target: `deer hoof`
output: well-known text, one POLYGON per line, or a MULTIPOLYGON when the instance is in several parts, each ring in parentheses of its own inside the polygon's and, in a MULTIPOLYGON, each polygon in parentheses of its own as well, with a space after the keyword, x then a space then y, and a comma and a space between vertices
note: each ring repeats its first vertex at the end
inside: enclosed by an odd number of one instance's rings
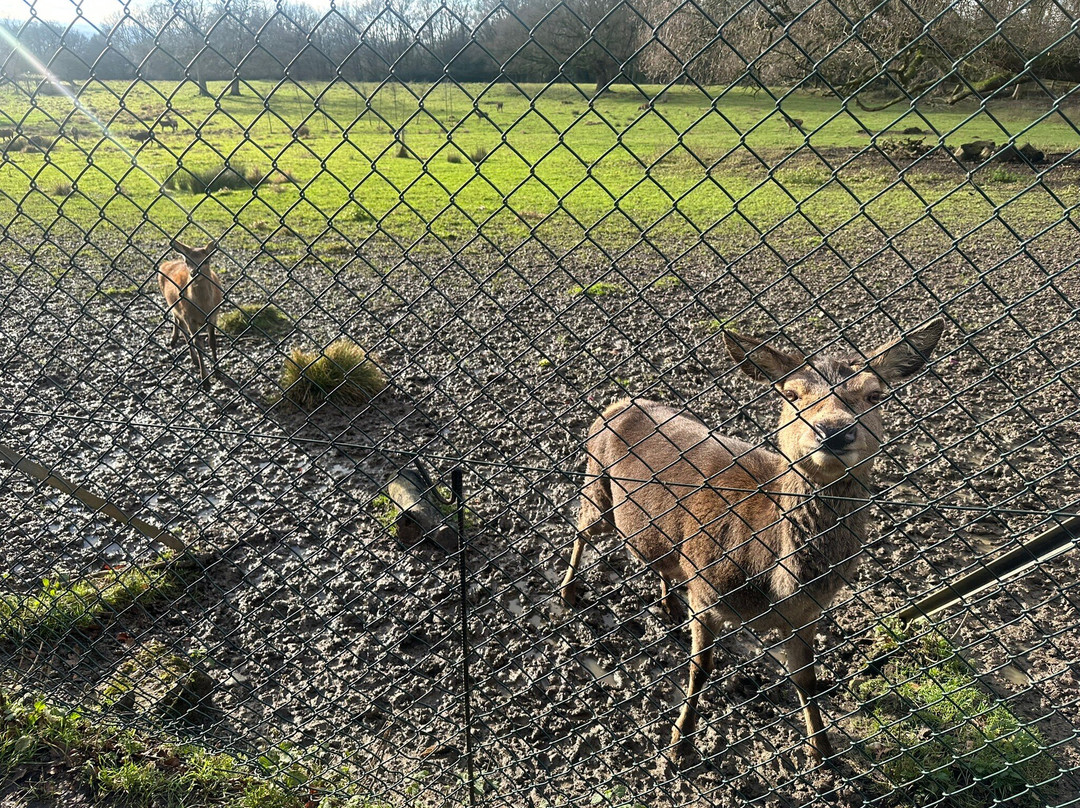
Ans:
POLYGON ((565 583, 561 590, 561 599, 565 608, 573 608, 576 602, 577 596, 577 588, 576 583, 565 583))

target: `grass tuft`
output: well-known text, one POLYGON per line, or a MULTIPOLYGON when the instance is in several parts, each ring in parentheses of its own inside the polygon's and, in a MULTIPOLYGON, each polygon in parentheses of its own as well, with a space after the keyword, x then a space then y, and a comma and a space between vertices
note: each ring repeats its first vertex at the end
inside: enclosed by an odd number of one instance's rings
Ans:
POLYGON ((447 162, 453 164, 461 164, 463 161, 462 155, 458 152, 452 150, 447 152, 447 162))
POLYGON ((975 679, 971 667, 945 639, 932 631, 916 638, 905 633, 895 625, 880 626, 877 652, 894 652, 882 672, 855 687, 868 718, 854 747, 874 765, 874 776, 891 791, 900 790, 914 804, 939 804, 940 799, 953 808, 973 808, 1005 802, 1013 806, 1034 806, 1043 804, 1032 787, 1049 779, 1057 769, 1038 730, 1010 711, 1006 703, 987 692, 975 679))
POLYGON ((179 170, 167 180, 166 187, 175 191, 197 194, 209 194, 224 190, 250 190, 259 186, 266 178, 266 174, 259 169, 238 165, 222 165, 205 168, 187 168, 179 170))
POLYGON ((241 304, 237 308, 227 312, 220 317, 217 328, 236 339, 246 336, 258 336, 274 341, 278 341, 293 331, 296 324, 275 304, 241 304))
POLYGON ((341 338, 327 346, 322 353, 306 352, 296 347, 285 361, 280 383, 283 398, 305 409, 315 407, 327 400, 342 405, 363 405, 386 387, 385 377, 363 348, 346 338, 341 338))
POLYGON ((585 287, 578 285, 572 286, 568 291, 569 296, 584 296, 593 298, 607 296, 620 296, 628 294, 626 288, 619 284, 610 282, 600 281, 585 287))
POLYGON ((490 152, 485 146, 477 146, 469 155, 470 161, 474 164, 478 164, 484 160, 489 156, 490 152))
POLYGON ((67 181, 57 183, 50 191, 49 195, 64 198, 71 196, 74 192, 73 184, 67 181))
POLYGON ((38 590, 25 594, 7 594, 0 596, 0 642, 25 642, 32 637, 45 638, 61 637, 75 630, 85 630, 109 615, 122 610, 138 600, 168 594, 175 582, 169 571, 163 568, 146 569, 131 566, 119 570, 109 569, 76 579, 44 578, 38 590))
POLYGON ((1020 177, 1007 169, 998 167, 988 171, 986 175, 986 180, 991 183, 1012 184, 1020 181, 1020 177))

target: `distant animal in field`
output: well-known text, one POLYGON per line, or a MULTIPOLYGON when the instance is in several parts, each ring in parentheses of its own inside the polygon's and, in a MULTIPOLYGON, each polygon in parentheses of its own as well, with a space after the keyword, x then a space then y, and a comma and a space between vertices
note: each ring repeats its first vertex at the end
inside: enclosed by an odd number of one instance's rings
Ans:
POLYGON ((178 123, 175 118, 169 116, 165 116, 160 119, 159 124, 162 129, 169 129, 175 134, 178 130, 178 123))
POLYGON ((66 128, 65 133, 74 143, 78 144, 80 140, 81 132, 77 127, 71 127, 67 129, 66 128))
POLYGON ((638 110, 643 111, 648 110, 652 108, 652 102, 647 101, 639 105, 638 110))
POLYGON ((802 119, 785 116, 785 121, 789 130, 796 129, 802 132, 803 131, 803 121, 802 119))
POLYGON ((500 112, 503 111, 504 106, 504 102, 498 101, 500 102, 496 102, 496 110, 500 112))
POLYGON ((138 142, 156 142, 156 137, 154 132, 149 130, 144 131, 132 131, 127 134, 132 139, 138 142))
POLYGON ((674 588, 684 586, 690 604, 692 641, 687 688, 670 741, 682 752, 696 725, 698 695, 714 666, 712 646, 726 623, 747 628, 758 636, 778 632, 787 670, 800 698, 810 752, 820 761, 832 751, 815 698, 814 643, 819 617, 850 577, 866 543, 868 511, 861 503, 874 488, 871 471, 884 436, 881 405, 890 387, 918 373, 939 342, 945 321, 936 319, 872 351, 806 358, 778 350, 731 331, 723 334, 729 355, 749 377, 774 389, 783 398, 778 430, 772 434, 778 452, 718 434, 693 417, 651 400, 624 400, 611 405, 592 425, 586 445, 586 476, 581 495, 576 538, 562 589, 562 600, 571 607, 576 599, 576 572, 588 539, 612 529, 635 555, 660 575, 662 604, 669 615, 680 618, 686 614, 674 588))
POLYGON ((220 278, 211 266, 211 257, 217 248, 217 242, 211 241, 203 248, 193 248, 174 238, 170 244, 184 258, 161 263, 158 274, 158 282, 173 320, 171 347, 176 348, 186 336, 190 353, 205 389, 209 389, 211 371, 217 376, 217 353, 216 324, 223 297, 223 288, 220 278), (208 344, 212 365, 207 369, 205 349, 208 344))
POLYGON ((292 131, 292 137, 298 139, 308 137, 310 134, 310 130, 308 126, 304 125, 300 125, 292 131))
POLYGON ((0 129, 0 139, 10 139, 14 137, 15 133, 13 129, 8 128, 0 129))

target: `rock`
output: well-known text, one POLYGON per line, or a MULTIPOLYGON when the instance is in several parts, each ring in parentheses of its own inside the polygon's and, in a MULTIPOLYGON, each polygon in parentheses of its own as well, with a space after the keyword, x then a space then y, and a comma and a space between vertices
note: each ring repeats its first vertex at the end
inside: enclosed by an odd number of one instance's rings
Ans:
POLYGON ((434 485, 421 474, 410 469, 403 469, 386 485, 386 494, 397 511, 393 524, 397 539, 407 548, 413 547, 425 540, 430 540, 447 552, 456 551, 458 544, 457 532, 442 511, 436 501, 439 496, 434 485))
POLYGON ((216 682, 189 657, 176 653, 163 643, 151 640, 137 649, 133 655, 119 666, 116 673, 106 683, 102 689, 102 699, 125 712, 146 713, 198 723, 207 717, 216 682))
POLYGON ((983 140, 961 144, 953 153, 955 158, 962 161, 986 160, 995 152, 996 145, 993 141, 983 140))

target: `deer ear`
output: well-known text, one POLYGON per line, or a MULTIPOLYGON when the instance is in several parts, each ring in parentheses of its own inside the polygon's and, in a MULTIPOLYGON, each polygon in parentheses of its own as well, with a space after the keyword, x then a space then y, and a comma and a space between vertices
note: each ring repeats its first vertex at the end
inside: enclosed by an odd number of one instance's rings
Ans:
POLYGON ((942 318, 937 318, 929 323, 894 340, 881 346, 874 351, 869 366, 890 385, 906 380, 923 368, 927 360, 937 346, 946 324, 942 318))
POLYGON ((216 239, 211 239, 204 248, 206 253, 209 254, 217 250, 218 246, 218 243, 216 239))
POLYGON ((185 255, 189 254, 191 252, 191 248, 179 241, 179 239, 174 238, 170 240, 170 247, 175 251, 185 255))
POLYGON ((727 349, 732 358, 750 378, 763 383, 777 383, 803 364, 802 359, 766 346, 759 341, 730 331, 724 331, 724 338, 727 349))

